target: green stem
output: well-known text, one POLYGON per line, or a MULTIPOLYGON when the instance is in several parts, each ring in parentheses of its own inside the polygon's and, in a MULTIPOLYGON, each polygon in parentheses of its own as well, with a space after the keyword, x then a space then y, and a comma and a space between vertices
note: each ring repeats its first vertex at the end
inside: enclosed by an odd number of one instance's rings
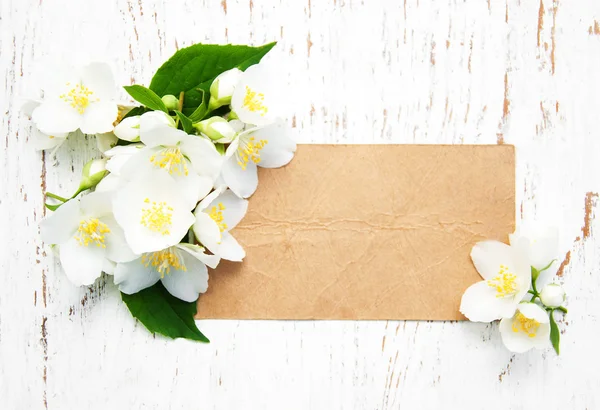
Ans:
POLYGON ((556 310, 560 310, 562 312, 566 314, 567 312, 568 314, 568 310, 565 307, 561 306, 557 308, 556 309, 556 310))
POLYGON ((66 203, 69 199, 59 196, 50 192, 46 192, 46 196, 51 198, 56 199, 64 203, 65 201, 66 203))

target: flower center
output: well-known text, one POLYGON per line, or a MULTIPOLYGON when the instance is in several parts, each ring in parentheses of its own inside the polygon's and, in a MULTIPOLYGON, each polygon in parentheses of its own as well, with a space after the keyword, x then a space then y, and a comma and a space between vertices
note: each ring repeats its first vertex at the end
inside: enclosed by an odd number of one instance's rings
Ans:
POLYGON ((189 174, 185 156, 182 153, 179 147, 170 147, 164 149, 150 157, 150 162, 156 167, 167 170, 171 175, 186 176, 189 174))
MULTIPOLYGON (((79 114, 83 114, 90 103, 90 96, 94 93, 90 89, 85 86, 80 84, 76 84, 75 86, 70 89, 67 93, 59 96, 62 100, 70 104, 71 107, 77 110, 79 114)), ((71 82, 66 83, 67 87, 71 87, 71 82)))
POLYGON ((259 112, 262 117, 268 112, 268 108, 264 104, 264 93, 258 93, 250 88, 249 86, 246 86, 246 94, 245 94, 242 106, 246 108, 252 112, 259 112))
POLYGON ((260 163, 260 152, 268 142, 267 140, 261 140, 256 142, 254 137, 247 138, 249 139, 240 138, 240 144, 236 153, 238 161, 238 165, 244 170, 246 169, 250 160, 256 164, 260 163))
POLYGON ((169 206, 166 202, 158 202, 150 201, 148 197, 143 202, 149 205, 142 209, 142 214, 140 224, 152 231, 165 235, 169 235, 170 233, 169 229, 172 223, 173 208, 169 206))
POLYGON ((517 312, 513 321, 512 328, 513 332, 517 333, 521 331, 526 333, 528 337, 532 338, 536 336, 536 333, 541 324, 536 320, 525 317, 521 312, 517 312))
POLYGON ((512 273, 508 270, 508 267, 504 265, 500 265, 499 273, 492 279, 487 281, 488 286, 495 288, 496 292, 496 297, 501 298, 515 295, 518 291, 518 287, 516 281, 517 277, 512 273))
POLYGON ((77 236, 74 236, 80 246, 87 246, 91 243, 95 243, 99 247, 105 248, 105 234, 110 233, 110 230, 107 225, 95 218, 91 218, 89 219, 80 221, 77 236))
POLYGON ((225 206, 221 203, 216 204, 218 205, 212 207, 208 213, 208 214, 216 223, 218 225, 221 232, 225 231, 227 229, 227 225, 224 221, 223 212, 221 212, 225 210, 225 206))
POLYGON ((170 274, 172 268, 176 270, 187 271, 184 262, 175 248, 171 247, 163 250, 142 255, 141 262, 144 266, 155 268, 160 274, 162 279, 166 274, 170 274))

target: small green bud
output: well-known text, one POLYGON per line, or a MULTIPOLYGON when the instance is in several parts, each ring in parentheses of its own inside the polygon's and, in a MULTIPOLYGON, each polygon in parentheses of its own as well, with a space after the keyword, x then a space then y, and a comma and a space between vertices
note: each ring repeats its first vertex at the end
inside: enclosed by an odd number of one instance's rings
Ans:
POLYGON ((560 285, 556 284, 550 284, 545 286, 542 290, 540 294, 540 298, 543 304, 548 307, 553 308, 557 308, 561 306, 565 302, 566 298, 566 294, 564 290, 560 285))
POLYGON ((166 95, 161 98, 166 107, 169 111, 172 111, 177 109, 179 105, 179 101, 178 98, 173 95, 167 94, 169 95, 166 95))
POLYGON ((217 141, 221 143, 226 143, 231 142, 237 133, 235 129, 229 124, 227 120, 219 116, 215 116, 200 122, 194 125, 200 132, 207 136, 214 141, 217 141))
POLYGON ((230 104, 233 93, 242 75, 242 71, 237 68, 233 68, 220 74, 215 79, 211 85, 210 90, 209 110, 213 110, 222 106, 230 104))
POLYGON ((82 173, 82 179, 77 193, 90 189, 96 186, 104 177, 107 173, 106 166, 107 159, 95 159, 88 162, 84 167, 82 173))

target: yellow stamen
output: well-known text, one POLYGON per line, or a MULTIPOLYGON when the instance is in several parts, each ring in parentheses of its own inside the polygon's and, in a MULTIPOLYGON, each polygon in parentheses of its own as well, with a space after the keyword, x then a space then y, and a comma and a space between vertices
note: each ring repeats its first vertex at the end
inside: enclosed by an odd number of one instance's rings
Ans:
POLYGON ((258 93, 250 88, 249 86, 246 86, 246 94, 245 94, 242 106, 247 108, 250 112, 260 112, 260 115, 263 116, 268 112, 268 108, 264 104, 264 93, 258 93))
POLYGON ((77 236, 74 236, 80 246, 87 246, 91 243, 95 243, 99 247, 105 248, 105 234, 110 233, 110 230, 107 225, 95 218, 91 218, 89 219, 80 221, 77 236))
POLYGON ((163 235, 169 235, 170 233, 169 229, 172 223, 173 208, 169 206, 166 202, 152 202, 147 198, 143 201, 150 206, 142 209, 142 214, 140 224, 152 231, 160 233, 163 235))
POLYGON ((144 266, 149 267, 151 266, 159 272, 162 278, 164 278, 165 274, 171 274, 171 268, 176 270, 187 271, 184 263, 178 252, 174 247, 155 252, 142 255, 141 262, 144 266))
POLYGON ((167 170, 171 175, 188 176, 189 172, 187 165, 186 160, 179 147, 170 147, 164 149, 150 157, 150 162, 156 167, 167 170))
POLYGON ((500 265, 499 273, 492 279, 487 281, 487 285, 495 289, 497 293, 496 296, 498 298, 515 295, 518 291, 518 287, 516 281, 517 277, 512 273, 508 270, 508 267, 504 265, 500 265))
POLYGON ((526 333, 528 337, 532 338, 536 336, 536 332, 540 326, 540 323, 534 319, 526 318, 521 312, 517 312, 513 320, 512 327, 513 332, 518 333, 520 330, 526 333))
MULTIPOLYGON (((65 94, 59 96, 62 100, 70 104, 71 107, 77 110, 79 114, 84 114, 85 110, 89 105, 91 101, 91 96, 93 95, 93 91, 81 84, 77 84, 72 88, 65 94)), ((70 83, 66 83, 67 87, 71 87, 70 83)), ((94 100, 98 102, 98 99, 94 100)))
POLYGON ((216 204, 218 205, 212 207, 208 213, 208 214, 217 224, 218 225, 221 232, 225 231, 227 229, 227 225, 224 221, 223 212, 221 212, 225 210, 225 206, 221 203, 216 204))
POLYGON ((236 153, 238 161, 238 165, 244 170, 246 169, 250 160, 256 164, 260 163, 260 152, 268 142, 267 140, 261 140, 256 142, 254 137, 251 137, 247 139, 240 139, 240 144, 236 153))

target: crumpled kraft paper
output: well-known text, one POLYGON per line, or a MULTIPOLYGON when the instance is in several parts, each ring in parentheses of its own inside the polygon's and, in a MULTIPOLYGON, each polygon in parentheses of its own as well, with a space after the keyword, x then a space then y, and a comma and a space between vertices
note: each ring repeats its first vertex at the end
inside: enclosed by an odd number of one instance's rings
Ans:
POLYGON ((232 232, 248 253, 243 263, 222 262, 210 275, 208 292, 199 297, 197 318, 274 319, 381 319, 460 320, 465 318, 459 313, 461 295, 469 285, 481 279, 471 262, 469 254, 474 243, 486 239, 506 240, 515 223, 515 156, 513 146, 367 145, 299 145, 296 157, 288 166, 280 169, 259 169, 259 188, 251 198, 246 218, 232 232))

